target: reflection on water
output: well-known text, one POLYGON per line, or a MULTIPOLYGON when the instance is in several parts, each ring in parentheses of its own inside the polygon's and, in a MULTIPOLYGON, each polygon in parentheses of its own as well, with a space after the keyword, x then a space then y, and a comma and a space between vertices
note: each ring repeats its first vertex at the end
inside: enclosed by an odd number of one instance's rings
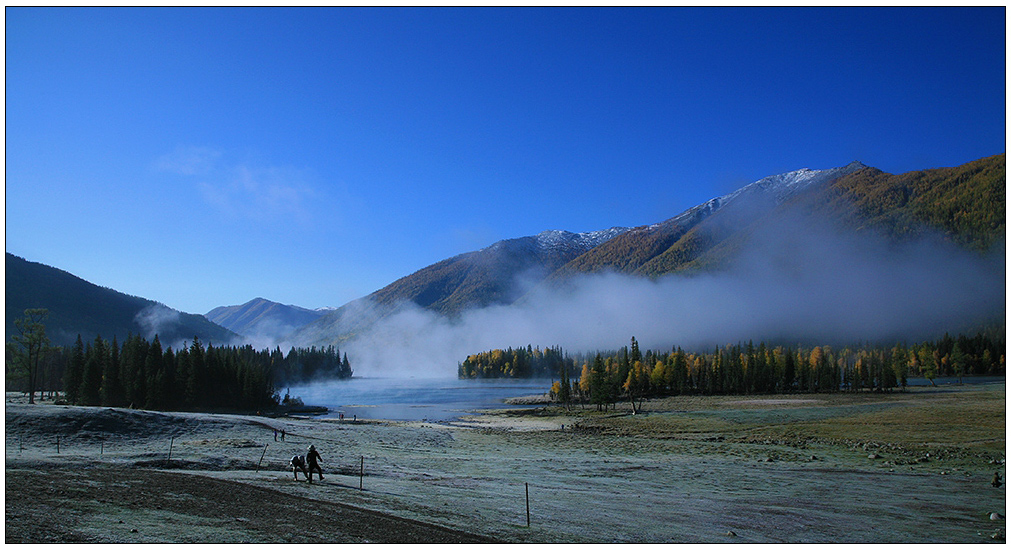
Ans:
MULTIPOLYGON (((543 379, 525 380, 502 379, 474 380, 411 378, 406 379, 368 378, 354 378, 350 380, 325 382, 306 386, 293 386, 287 389, 292 397, 301 397, 306 405, 326 406, 330 411, 325 417, 337 417, 342 411, 347 418, 402 420, 452 420, 477 409, 505 408, 504 400, 513 397, 544 394, 549 391, 552 381, 543 379)), ((971 384, 1003 382, 1005 377, 963 377, 963 383, 971 384)), ((934 383, 939 386, 957 383, 957 378, 937 378, 934 383)), ((929 381, 921 378, 912 378, 907 382, 912 386, 929 385, 929 381)))
POLYGON ((406 379, 354 378, 350 380, 324 382, 305 386, 294 386, 281 390, 282 396, 286 390, 293 397, 300 397, 306 405, 326 406, 330 411, 327 417, 337 417, 342 411, 346 418, 386 419, 393 420, 450 420, 477 409, 501 408, 506 406, 503 401, 508 398, 548 393, 552 381, 543 379, 525 380, 500 379, 474 380, 410 378, 406 379))

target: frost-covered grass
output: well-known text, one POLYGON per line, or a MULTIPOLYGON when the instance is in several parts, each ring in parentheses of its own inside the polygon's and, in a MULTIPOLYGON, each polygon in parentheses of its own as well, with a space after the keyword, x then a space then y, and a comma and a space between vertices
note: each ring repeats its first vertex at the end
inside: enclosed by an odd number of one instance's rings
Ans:
POLYGON ((1004 384, 886 394, 731 397, 679 397, 646 402, 645 414, 631 415, 627 403, 605 413, 577 407, 568 412, 560 407, 476 416, 452 423, 370 422, 149 413, 93 408, 7 405, 7 461, 66 461, 161 465, 228 480, 262 486, 311 499, 330 500, 517 542, 903 542, 992 542, 990 535, 1005 523, 988 519, 991 512, 1005 513, 1005 490, 989 485, 994 471, 1005 474, 1004 384), (325 483, 295 483, 285 465, 291 454, 302 453, 310 442, 322 452, 325 483), (75 434, 64 434, 64 448, 58 456, 50 441, 70 418, 80 426, 75 434), (46 445, 18 451, 18 435, 46 445), (174 438, 173 464, 163 463, 170 438, 174 438), (288 432, 284 443, 272 439, 275 426, 288 432), (116 443, 99 455, 99 444, 107 437, 116 443), (526 525, 526 491, 530 491, 530 527, 526 525), (118 422, 128 429, 128 435, 114 434, 118 422))

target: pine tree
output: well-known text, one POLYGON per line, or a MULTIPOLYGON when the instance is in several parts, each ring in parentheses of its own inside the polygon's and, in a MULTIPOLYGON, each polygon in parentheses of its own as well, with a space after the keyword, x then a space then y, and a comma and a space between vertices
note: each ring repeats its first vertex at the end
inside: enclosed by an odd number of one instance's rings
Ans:
POLYGON ((807 365, 807 363, 801 359, 802 355, 802 351, 799 348, 796 353, 797 359, 795 362, 795 366, 797 370, 797 375, 798 387, 801 392, 806 392, 811 390, 811 381, 810 370, 807 365))
POLYGON ((156 334, 150 346, 144 366, 143 375, 145 379, 146 393, 144 401, 146 409, 155 410, 161 409, 163 403, 164 395, 167 390, 164 386, 164 375, 162 371, 163 354, 158 335, 156 334))
POLYGON ((634 336, 631 339, 631 353, 629 359, 631 363, 642 360, 643 358, 637 341, 634 336))
POLYGON ((950 354, 949 359, 953 374, 959 378, 959 384, 962 384, 962 376, 966 373, 967 356, 962 345, 958 342, 955 342, 952 347, 950 354))
POLYGON ((597 405, 598 412, 608 401, 608 384, 606 368, 601 354, 597 353, 592 367, 590 371, 589 390, 591 403, 597 405))
POLYGON ((794 353, 791 349, 787 349, 783 354, 783 372, 782 389, 785 391, 793 391, 796 378, 796 369, 794 357, 795 357, 794 353))
POLYGON ((562 361, 559 370, 559 377, 560 375, 559 385, 558 398, 561 403, 563 403, 567 410, 569 409, 569 404, 571 400, 571 385, 569 380, 568 369, 565 361, 562 361))
POLYGON ((670 370, 667 373, 667 384, 670 391, 677 395, 684 393, 687 376, 687 358, 685 353, 679 346, 673 355, 673 359, 670 370))
POLYGON ((128 403, 130 407, 143 407, 146 401, 147 392, 144 371, 149 345, 145 340, 138 335, 131 335, 124 344, 120 359, 121 365, 120 372, 128 403))
POLYGON ((102 374, 105 370, 109 359, 105 342, 99 334, 86 351, 85 366, 80 388, 80 404, 93 406, 101 404, 101 396, 102 374))
POLYGON ((880 390, 890 390, 897 385, 897 380, 891 364, 891 354, 890 350, 881 351, 877 350, 871 353, 877 356, 875 364, 879 374, 880 386, 880 390))
POLYGON ((103 378, 101 389, 101 402, 103 406, 112 406, 116 407, 123 406, 125 399, 125 394, 121 380, 120 367, 120 353, 117 338, 114 336, 110 349, 111 353, 110 360, 106 363, 103 378))
POLYGON ((177 360, 173 350, 170 346, 165 351, 162 363, 162 368, 159 375, 158 385, 163 389, 162 393, 159 397, 160 405, 163 410, 174 410, 178 408, 181 394, 178 390, 176 378, 177 368, 177 360))
POLYGON ((76 341, 72 348, 69 362, 66 369, 64 379, 65 397, 68 403, 77 404, 80 400, 80 394, 81 382, 83 378, 86 358, 85 353, 85 347, 81 335, 78 334, 76 341))
MULTIPOLYGON (((908 380, 908 371, 910 358, 910 354, 903 346, 897 345, 892 349, 892 370, 897 382, 902 388, 906 388, 908 380)), ((915 351, 911 354, 915 358, 915 351)))
POLYGON ((206 377, 205 351, 197 338, 195 337, 189 349, 189 363, 188 376, 185 383, 186 392, 185 396, 185 400, 188 407, 197 407, 201 405, 202 401, 203 387, 206 377))

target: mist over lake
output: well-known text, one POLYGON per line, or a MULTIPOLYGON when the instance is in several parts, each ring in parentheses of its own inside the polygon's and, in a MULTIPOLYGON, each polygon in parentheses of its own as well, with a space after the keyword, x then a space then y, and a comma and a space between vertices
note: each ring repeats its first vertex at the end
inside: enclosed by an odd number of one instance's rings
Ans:
MULTIPOLYGON (((336 418, 342 412, 346 418, 398 420, 430 420, 437 421, 452 420, 475 410, 507 407, 504 400, 515 397, 548 393, 552 380, 542 379, 471 379, 463 380, 448 378, 355 378, 348 380, 337 380, 283 388, 293 397, 299 397, 308 405, 328 407, 329 412, 322 416, 336 418)), ((507 405, 512 409, 521 405, 507 405)))

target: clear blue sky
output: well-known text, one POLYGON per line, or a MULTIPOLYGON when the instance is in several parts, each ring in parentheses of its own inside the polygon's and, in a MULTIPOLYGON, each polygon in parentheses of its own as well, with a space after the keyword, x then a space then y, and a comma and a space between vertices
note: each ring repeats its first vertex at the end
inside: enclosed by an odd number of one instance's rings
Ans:
POLYGON ((426 9, 116 8, 110 9, 6 8, 6 251, 66 270, 98 284, 197 313, 259 297, 307 307, 340 306, 436 261, 501 240, 558 228, 577 232, 654 223, 766 175, 802 168, 831 168, 856 160, 892 173, 958 164, 1006 151, 1006 8, 992 8, 426 9))

